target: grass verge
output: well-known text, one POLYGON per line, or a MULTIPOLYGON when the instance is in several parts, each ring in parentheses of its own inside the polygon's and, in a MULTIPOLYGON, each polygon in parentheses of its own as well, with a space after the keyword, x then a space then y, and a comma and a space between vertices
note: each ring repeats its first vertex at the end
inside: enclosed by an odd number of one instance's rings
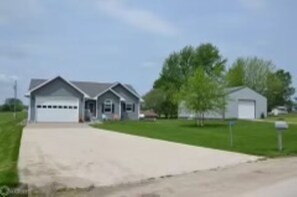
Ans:
POLYGON ((273 121, 282 120, 286 121, 290 123, 294 123, 297 124, 297 112, 293 112, 295 113, 284 114, 277 116, 270 116, 266 119, 269 121, 273 121))
POLYGON ((12 113, 0 113, 0 185, 6 185, 13 186, 17 185, 19 181, 18 177, 17 168, 17 164, 21 139, 23 127, 21 124, 22 120, 24 120, 27 114, 23 113, 18 113, 15 120, 12 113))
POLYGON ((283 152, 279 152, 277 148, 277 133, 274 127, 274 124, 265 122, 237 121, 237 122, 233 129, 234 143, 233 147, 230 146, 229 139, 229 127, 227 121, 208 121, 204 127, 200 128, 196 126, 194 121, 184 120, 159 120, 155 122, 133 121, 110 122, 94 125, 94 127, 135 135, 158 139, 193 145, 243 153, 264 156, 271 157, 275 157, 293 155, 297 155, 297 125, 290 125, 290 129, 283 134, 284 148, 283 152))

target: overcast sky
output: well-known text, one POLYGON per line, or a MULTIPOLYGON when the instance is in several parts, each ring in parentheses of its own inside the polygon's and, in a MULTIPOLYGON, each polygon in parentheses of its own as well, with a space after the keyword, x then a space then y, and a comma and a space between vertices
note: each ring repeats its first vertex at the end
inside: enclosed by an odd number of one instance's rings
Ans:
POLYGON ((189 44, 196 46, 205 42, 210 42, 217 46, 224 57, 228 58, 228 67, 238 56, 258 56, 268 60, 272 60, 277 67, 290 71, 294 79, 294 85, 297 86, 297 41, 296 37, 297 33, 297 1, 293 0, 202 0, 79 0, 0 0, 0 102, 13 95, 12 86, 13 79, 18 79, 19 85, 19 97, 24 100, 24 95, 29 85, 30 78, 50 78, 60 75, 69 80, 82 80, 87 81, 110 82, 118 81, 131 84, 142 94, 148 91, 161 71, 163 61, 172 51, 176 51, 189 44))

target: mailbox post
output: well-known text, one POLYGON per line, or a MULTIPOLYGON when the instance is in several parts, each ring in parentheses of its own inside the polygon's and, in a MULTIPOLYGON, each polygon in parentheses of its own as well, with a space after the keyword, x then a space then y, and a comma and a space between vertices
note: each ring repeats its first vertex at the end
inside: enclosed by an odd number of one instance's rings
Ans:
POLYGON ((229 121, 229 139, 230 145, 232 148, 234 143, 233 136, 233 126, 237 123, 234 121, 229 121))
POLYGON ((283 143, 282 136, 284 131, 288 130, 289 126, 288 125, 285 121, 276 121, 275 123, 275 127, 277 131, 278 135, 278 147, 279 151, 282 151, 283 149, 283 143))

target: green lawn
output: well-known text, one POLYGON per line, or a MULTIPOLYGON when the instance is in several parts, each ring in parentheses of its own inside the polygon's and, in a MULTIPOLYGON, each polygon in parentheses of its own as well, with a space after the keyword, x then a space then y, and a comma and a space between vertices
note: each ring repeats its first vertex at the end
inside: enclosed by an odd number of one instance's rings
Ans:
POLYGON ((20 142, 22 133, 22 127, 19 123, 25 118, 26 114, 24 113, 18 113, 15 121, 12 114, 13 113, 0 113, 0 185, 14 185, 18 184, 17 163, 19 151, 20 142))
POLYGON ((287 114, 276 116, 270 116, 266 119, 272 121, 281 120, 279 119, 284 120, 288 122, 295 123, 297 124, 297 114, 296 112, 294 113, 287 114))
POLYGON ((277 149, 277 134, 274 128, 274 124, 261 122, 238 121, 233 130, 234 136, 234 146, 230 148, 229 141, 229 137, 228 122, 219 121, 215 121, 208 122, 204 128, 198 128, 193 121, 185 120, 159 120, 155 122, 133 121, 121 122, 108 122, 101 124, 94 125, 94 127, 136 135, 182 143, 198 146, 202 146, 207 147, 251 154, 272 157, 292 155, 297 155, 297 125, 290 125, 290 129, 284 134, 284 149, 282 153, 279 153, 277 149))

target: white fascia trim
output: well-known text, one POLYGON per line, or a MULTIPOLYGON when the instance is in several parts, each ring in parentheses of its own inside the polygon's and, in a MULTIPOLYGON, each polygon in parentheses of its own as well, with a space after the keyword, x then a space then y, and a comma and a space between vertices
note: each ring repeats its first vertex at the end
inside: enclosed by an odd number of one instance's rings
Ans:
POLYGON ((141 103, 139 101, 138 106, 138 121, 140 118, 140 107, 141 103))
POLYGON ((93 98, 87 95, 84 95, 84 97, 85 99, 94 100, 93 98))
POLYGON ((122 108, 121 110, 121 101, 119 104, 119 118, 121 121, 121 114, 122 116, 121 112, 122 108))
POLYGON ((111 86, 110 89, 118 85, 121 85, 122 86, 128 91, 136 97, 140 99, 141 100, 143 99, 138 95, 136 94, 127 87, 125 87, 127 86, 119 82, 117 82, 111 86))
POLYGON ((61 78, 62 79, 71 86, 78 91, 84 95, 84 97, 88 97, 88 95, 84 92, 69 81, 60 76, 58 76, 52 79, 50 79, 44 82, 32 89, 27 93, 24 95, 30 95, 31 93, 32 92, 51 82, 57 79, 57 78, 61 78))
POLYGON ((30 122, 31 116, 31 98, 29 98, 28 111, 28 115, 27 122, 30 122))
POLYGON ((96 96, 93 98, 96 99, 105 93, 109 91, 110 91, 120 98, 121 101, 125 101, 125 99, 118 94, 118 93, 113 90, 109 88, 104 91, 100 93, 96 96))

